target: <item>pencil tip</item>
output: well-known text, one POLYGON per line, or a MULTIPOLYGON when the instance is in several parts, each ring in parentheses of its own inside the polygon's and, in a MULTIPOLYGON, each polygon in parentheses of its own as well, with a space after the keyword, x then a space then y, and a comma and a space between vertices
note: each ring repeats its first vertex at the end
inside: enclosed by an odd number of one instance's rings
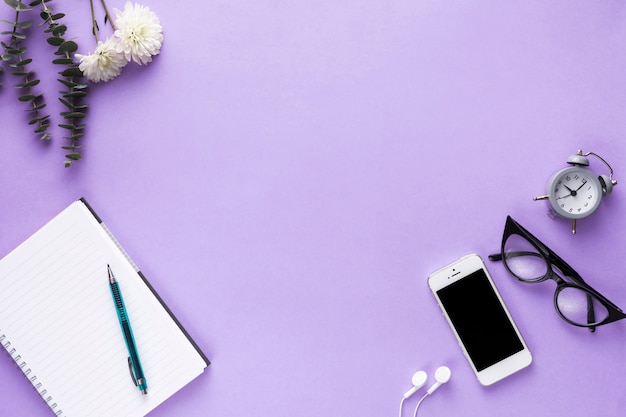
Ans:
POLYGON ((109 264, 107 264, 107 268, 108 278, 110 283, 113 283, 115 280, 113 276, 112 271, 109 264))

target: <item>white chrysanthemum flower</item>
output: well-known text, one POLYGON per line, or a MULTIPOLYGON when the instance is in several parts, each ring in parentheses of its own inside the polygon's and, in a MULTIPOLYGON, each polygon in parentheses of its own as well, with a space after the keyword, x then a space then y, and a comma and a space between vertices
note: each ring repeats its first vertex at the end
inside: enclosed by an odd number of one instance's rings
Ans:
POLYGON ((117 51, 124 54, 128 61, 132 60, 141 65, 151 62, 153 56, 159 54, 163 38, 162 31, 162 27, 157 16, 147 7, 128 1, 125 6, 123 11, 114 9, 117 18, 115 22, 116 28, 115 35, 119 40, 117 47, 117 51))
POLYGON ((103 42, 99 41, 93 53, 88 55, 76 54, 76 58, 80 60, 79 67, 87 79, 93 82, 98 82, 102 81, 107 82, 118 76, 121 72, 123 68, 128 62, 123 54, 116 51, 116 46, 119 42, 117 38, 112 37, 103 42))

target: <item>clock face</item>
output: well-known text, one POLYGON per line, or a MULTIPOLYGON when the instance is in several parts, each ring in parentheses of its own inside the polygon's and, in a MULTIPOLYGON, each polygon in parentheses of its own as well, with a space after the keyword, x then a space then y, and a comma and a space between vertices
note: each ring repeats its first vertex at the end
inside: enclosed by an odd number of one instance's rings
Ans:
POLYGON ((593 213, 598 207, 602 198, 602 189, 599 181, 593 172, 585 168, 577 167, 571 167, 560 171, 555 174, 548 185, 549 189, 548 191, 550 203, 555 212, 559 215, 563 217, 574 219, 585 217, 593 213))

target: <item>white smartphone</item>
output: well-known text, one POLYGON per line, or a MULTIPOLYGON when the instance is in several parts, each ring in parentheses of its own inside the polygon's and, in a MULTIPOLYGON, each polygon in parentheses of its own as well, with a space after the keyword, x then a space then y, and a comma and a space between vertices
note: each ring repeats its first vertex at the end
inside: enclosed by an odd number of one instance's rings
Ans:
POLYGON ((490 276, 483 261, 477 254, 468 255, 433 273, 428 277, 428 284, 454 333, 479 382, 483 385, 490 385, 530 365, 532 361, 532 355, 507 309, 490 276))

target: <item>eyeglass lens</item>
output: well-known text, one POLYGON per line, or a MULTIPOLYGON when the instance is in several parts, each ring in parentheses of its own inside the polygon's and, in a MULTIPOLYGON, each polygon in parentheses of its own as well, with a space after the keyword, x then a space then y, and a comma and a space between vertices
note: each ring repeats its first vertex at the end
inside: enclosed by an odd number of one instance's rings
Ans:
MULTIPOLYGON (((537 248, 520 235, 512 234, 507 239, 504 245, 504 261, 509 271, 520 281, 534 283, 543 281, 549 273, 551 266, 537 248)), ((573 323, 584 326, 600 323, 609 316, 608 309, 590 293, 581 288, 562 285, 557 289, 556 307, 564 318, 573 323)))
POLYGON ((512 234, 507 239, 504 246, 504 261, 510 272, 519 280, 532 282, 540 280, 544 278, 548 272, 549 267, 545 259, 531 243, 521 236, 516 234, 512 234))
POLYGON ((597 324, 605 320, 609 314, 608 309, 592 295, 579 288, 573 287, 562 287, 557 296, 557 308, 564 317, 571 322, 581 325, 597 324), (590 311, 594 314, 589 316, 590 311))

